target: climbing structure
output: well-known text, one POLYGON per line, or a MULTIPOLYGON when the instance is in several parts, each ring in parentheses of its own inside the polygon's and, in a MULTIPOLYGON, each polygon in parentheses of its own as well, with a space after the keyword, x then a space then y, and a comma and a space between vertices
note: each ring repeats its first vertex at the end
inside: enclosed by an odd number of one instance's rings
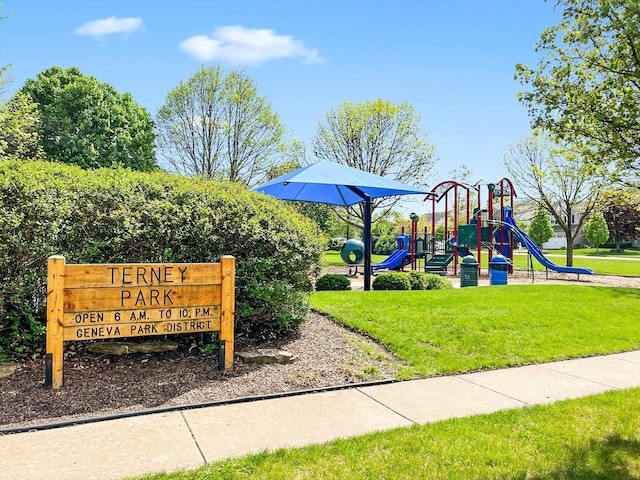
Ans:
POLYGON ((431 191, 431 195, 425 198, 425 202, 430 199, 432 203, 431 224, 431 250, 432 256, 427 261, 425 267, 426 272, 443 274, 448 265, 453 262, 453 273, 457 275, 458 254, 467 255, 468 248, 461 249, 458 240, 458 230, 461 213, 465 224, 471 224, 471 209, 472 195, 475 194, 479 206, 480 198, 480 192, 478 184, 473 186, 453 180, 447 180, 435 186, 431 191), (441 243, 438 242, 436 234, 436 208, 442 201, 444 205, 444 231, 441 243), (450 197, 453 197, 453 225, 449 225, 449 207, 450 197), (465 199, 463 208, 459 209, 460 193, 465 199))
POLYGON ((489 222, 491 227, 493 227, 493 248, 488 249, 489 255, 489 261, 491 260, 494 250, 510 260, 510 273, 513 269, 513 253, 514 239, 512 231, 506 227, 505 223, 507 218, 513 218, 513 206, 516 195, 512 182, 508 178, 503 178, 495 184, 488 184, 489 194, 488 206, 489 210, 489 222), (504 202, 508 198, 508 205, 504 202), (495 207, 499 205, 497 212, 495 207))
POLYGON ((442 182, 434 187, 425 201, 430 200, 432 204, 430 219, 431 223, 431 242, 429 250, 432 256, 425 262, 425 271, 444 274, 448 265, 453 262, 453 274, 457 274, 458 257, 469 255, 471 250, 475 251, 477 262, 481 263, 483 249, 487 249, 489 262, 496 251, 510 259, 510 265, 513 259, 513 236, 511 231, 504 227, 505 218, 512 218, 515 191, 512 182, 506 177, 495 183, 486 184, 488 192, 486 208, 482 208, 481 196, 482 186, 479 182, 471 185, 452 180, 442 182), (443 217, 444 232, 440 242, 436 237, 437 210, 441 203, 444 207, 443 217), (449 210, 452 202, 453 212, 449 210))

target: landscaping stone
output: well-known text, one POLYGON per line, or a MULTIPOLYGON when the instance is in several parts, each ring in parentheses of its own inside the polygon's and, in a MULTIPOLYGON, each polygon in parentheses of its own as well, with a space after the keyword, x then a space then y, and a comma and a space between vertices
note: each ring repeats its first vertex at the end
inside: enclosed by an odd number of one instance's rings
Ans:
POLYGON ((261 364, 271 364, 275 363, 282 364, 288 364, 293 363, 298 360, 298 357, 289 352, 277 349, 259 349, 254 352, 236 352, 236 355, 246 363, 261 364))
POLYGON ((138 353, 154 353, 170 351, 176 351, 179 343, 166 341, 154 341, 152 342, 139 343, 127 342, 102 342, 94 343, 88 346, 88 350, 94 353, 104 354, 120 355, 138 353))
POLYGON ((0 363, 0 378, 4 378, 14 374, 15 372, 19 366, 19 364, 11 363, 0 363))

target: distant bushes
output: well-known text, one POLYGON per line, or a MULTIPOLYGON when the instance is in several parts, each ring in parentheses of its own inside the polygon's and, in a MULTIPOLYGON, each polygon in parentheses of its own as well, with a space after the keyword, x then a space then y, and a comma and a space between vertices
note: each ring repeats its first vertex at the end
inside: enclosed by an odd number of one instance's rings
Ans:
POLYGON ((427 286, 427 274, 417 271, 408 271, 407 275, 409 279, 411 287, 411 290, 425 290, 427 286))
POLYGON ((311 277, 318 273, 325 241, 311 222, 275 199, 247 191, 241 186, 159 173, 147 174, 118 169, 88 171, 53 163, 0 161, 0 346, 0 357, 42 347, 44 343, 47 256, 57 254, 64 255, 68 263, 169 262, 217 262, 222 255, 234 255, 237 262, 236 295, 236 330, 256 338, 262 338, 299 324, 308 310, 307 294, 312 288, 311 277))
POLYGON ((351 283, 349 279, 345 275, 335 274, 325 274, 317 279, 315 286, 316 290, 319 291, 334 290, 332 291, 347 290, 351 290, 351 283))
POLYGON ((429 290, 448 289, 452 288, 452 284, 448 279, 435 274, 429 274, 416 271, 411 271, 407 272, 390 272, 381 274, 376 277, 372 283, 373 290, 429 290))
POLYGON ((408 275, 402 272, 388 272, 376 276, 372 283, 372 288, 375 290, 411 290, 411 284, 408 275))
POLYGON ((426 280, 426 284, 425 289, 430 290, 449 289, 453 288, 452 284, 450 280, 446 278, 436 274, 425 274, 426 280))

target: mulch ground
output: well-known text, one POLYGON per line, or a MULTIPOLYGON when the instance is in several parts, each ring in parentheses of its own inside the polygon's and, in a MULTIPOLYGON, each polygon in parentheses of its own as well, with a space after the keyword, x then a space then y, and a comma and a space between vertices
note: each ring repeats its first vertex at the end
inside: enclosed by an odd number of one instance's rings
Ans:
POLYGON ((147 354, 115 355, 97 355, 82 350, 64 360, 64 387, 58 391, 44 388, 44 365, 42 359, 29 360, 11 376, 0 381, 0 425, 19 424, 35 420, 43 421, 69 416, 88 415, 115 410, 123 411, 149 409, 163 405, 170 399, 212 382, 221 382, 244 375, 249 371, 260 367, 238 363, 233 372, 219 372, 216 357, 196 355, 181 351, 147 354))
POLYGON ((342 327, 324 316, 312 312, 301 326, 287 338, 258 345, 245 344, 237 337, 236 352, 256 350, 260 348, 282 348, 298 358, 294 363, 261 365, 247 364, 237 358, 232 371, 219 371, 217 356, 200 352, 194 342, 183 341, 177 351, 158 353, 139 353, 124 355, 98 354, 87 351, 88 342, 68 342, 65 346, 63 385, 61 389, 53 390, 44 387, 44 360, 40 354, 23 363, 13 375, 0 379, 0 430, 159 408, 198 404, 357 383, 395 377, 399 363, 379 345, 370 339, 342 327))

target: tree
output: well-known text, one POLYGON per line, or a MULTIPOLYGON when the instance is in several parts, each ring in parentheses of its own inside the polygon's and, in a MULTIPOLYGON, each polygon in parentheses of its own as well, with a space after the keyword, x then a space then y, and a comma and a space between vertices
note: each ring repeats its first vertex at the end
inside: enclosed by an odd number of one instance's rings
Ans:
POLYGON ((604 218, 607 224, 610 237, 615 244, 615 251, 621 251, 621 242, 635 239, 640 236, 640 195, 633 191, 621 189, 605 191, 602 197, 601 207, 604 218))
MULTIPOLYGON (((469 198, 469 212, 473 211, 473 206, 477 204, 477 192, 474 188, 469 190, 469 197, 467 197, 467 191, 461 188, 457 188, 457 204, 458 208, 457 215, 458 225, 467 223, 466 215, 467 209, 467 198, 469 198)), ((469 185, 472 172, 467 165, 458 165, 448 173, 449 178, 461 184, 469 185)), ((454 225, 453 219, 451 219, 450 225, 454 225)))
POLYGON ((599 246, 606 242, 609 237, 609 231, 605 220, 602 213, 598 211, 595 211, 583 227, 583 234, 585 238, 590 245, 596 245, 596 253, 599 253, 599 246))
POLYGON ((86 169, 120 165, 141 171, 149 171, 157 169, 153 145, 154 139, 152 120, 147 111, 136 103, 130 93, 120 94, 110 85, 100 82, 94 77, 82 74, 76 66, 65 70, 59 67, 52 67, 38 74, 37 78, 27 80, 21 91, 37 104, 40 121, 38 129, 43 149, 48 160, 77 165, 86 169))
MULTIPOLYGON (((39 119, 36 105, 24 94, 18 93, 7 102, 3 101, 5 90, 10 81, 7 75, 10 65, 0 66, 0 159, 11 157, 21 159, 39 159, 43 157, 43 152, 40 146, 37 131, 39 119)), ((0 3, 0 21, 6 19, 2 14, 2 3, 0 3)))
POLYGON ((21 159, 44 159, 44 152, 40 144, 40 138, 37 131, 39 120, 37 105, 30 101, 28 96, 18 92, 6 103, 0 103, 0 159, 11 157, 21 159))
POLYGON ((564 9, 560 24, 545 29, 535 49, 543 55, 536 68, 520 64, 516 65, 516 78, 531 90, 519 94, 520 100, 528 109, 534 126, 543 128, 552 133, 557 140, 580 146, 580 155, 596 164, 614 163, 617 167, 616 177, 640 189, 640 80, 640 37, 637 32, 640 21, 640 9, 636 1, 616 0, 558 0, 557 5, 564 9))
MULTIPOLYGON (((342 163, 361 170, 419 186, 426 186, 427 177, 434 163, 434 148, 419 133, 418 119, 409 103, 394 104, 382 99, 360 103, 345 102, 336 110, 330 112, 319 122, 313 142, 313 152, 316 157, 342 163)), ((362 203, 341 211, 337 210, 341 219, 357 227, 361 227, 364 212, 362 203)), ((401 198, 393 197, 389 199, 377 199, 372 201, 372 210, 380 209, 384 212, 373 219, 374 223, 378 218, 386 215, 401 198)))
MULTIPOLYGON (((405 220, 398 211, 391 211, 388 215, 383 218, 378 220, 372 227, 372 237, 374 245, 373 248, 374 253, 379 254, 388 255, 397 249, 397 238, 403 227, 403 224, 405 220)), ((411 231, 410 228, 406 231, 411 231)))
POLYGON ((539 206, 534 215, 530 223, 528 230, 528 235, 539 247, 546 242, 554 235, 554 231, 550 221, 548 212, 541 206, 539 206))
POLYGON ((305 143, 299 140, 294 138, 289 141, 282 144, 278 157, 273 157, 269 165, 264 172, 264 176, 259 183, 264 183, 309 164, 307 160, 305 143))
POLYGON ((584 165, 581 158, 571 151, 555 147, 546 137, 543 132, 537 132, 537 135, 529 136, 512 145, 504 158, 507 169, 523 193, 544 208, 554 218, 565 234, 567 243, 566 252, 566 266, 573 266, 573 244, 582 226, 593 210, 598 200, 600 189, 600 178, 584 165))
POLYGON ((254 81, 241 72, 232 72, 225 75, 220 67, 202 67, 193 76, 170 91, 156 118, 158 144, 167 163, 178 172, 189 175, 199 175, 209 179, 226 180, 250 185, 260 180, 269 166, 269 159, 279 154, 282 148, 282 139, 284 131, 277 114, 272 112, 270 104, 259 95, 254 81))

